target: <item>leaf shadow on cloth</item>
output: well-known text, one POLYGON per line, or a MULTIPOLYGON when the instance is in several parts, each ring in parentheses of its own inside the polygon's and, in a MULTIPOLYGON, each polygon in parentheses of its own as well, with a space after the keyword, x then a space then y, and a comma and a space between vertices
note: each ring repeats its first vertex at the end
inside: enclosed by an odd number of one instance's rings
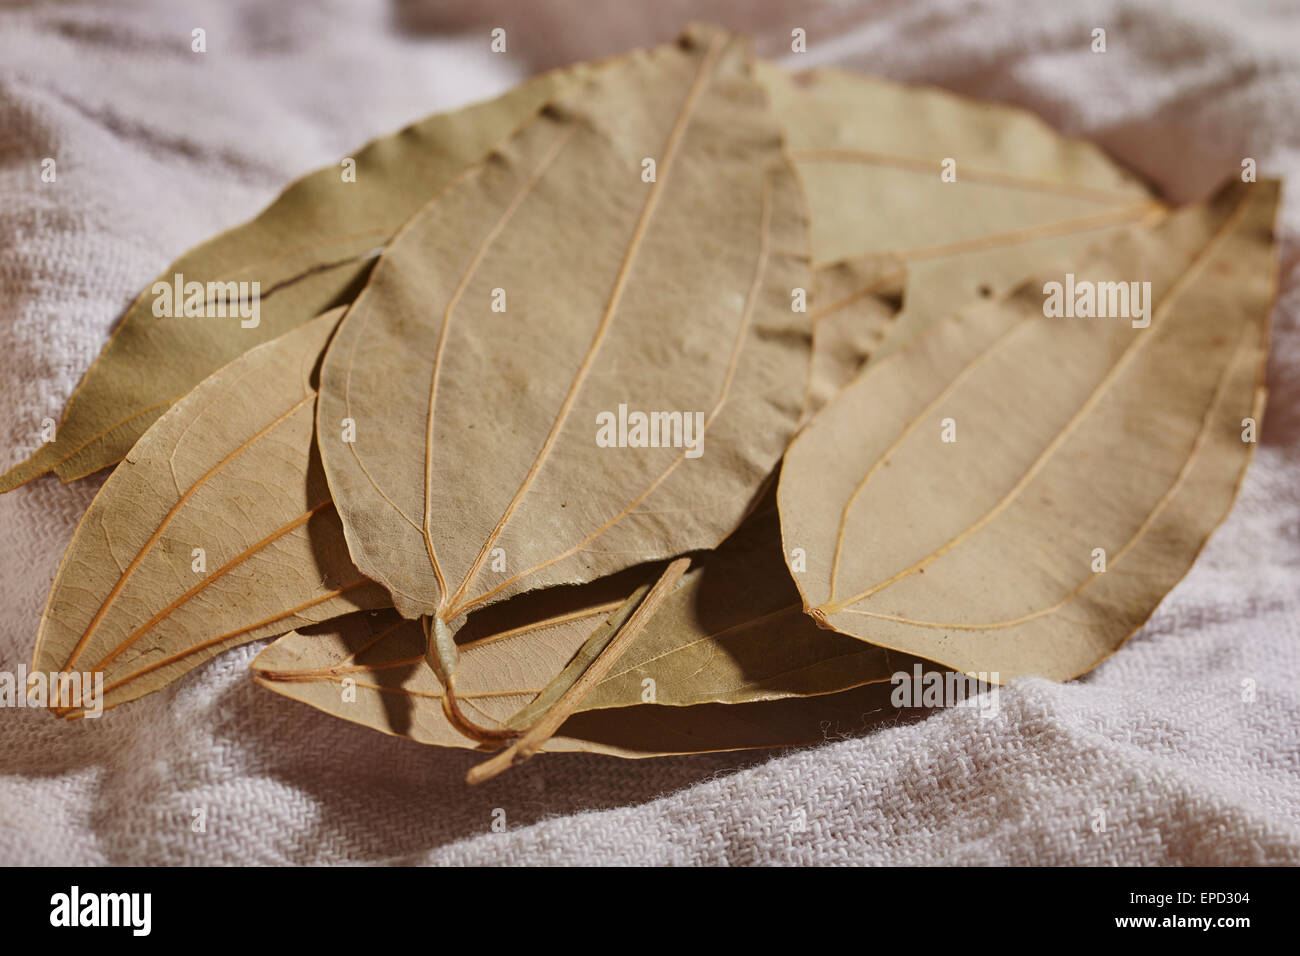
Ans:
MULTIPOLYGON (((336 859, 342 843, 350 860, 375 863, 416 860, 440 846, 490 833, 501 812, 510 831, 555 816, 647 804, 662 796, 780 758, 783 749, 632 760, 597 755, 545 754, 474 788, 464 783, 466 771, 484 759, 483 753, 426 746, 340 721, 257 687, 252 680, 235 678, 194 719, 208 728, 215 751, 245 754, 259 765, 242 770, 295 795, 285 800, 284 821, 267 820, 265 830, 279 845, 267 849, 268 856, 308 864, 336 859), (315 810, 307 824, 291 807, 308 805, 315 810), (276 744, 286 740, 302 742, 291 752, 276 744)), ((915 711, 863 716, 860 737, 924 717, 915 711)), ((251 658, 261 647, 253 644, 232 654, 251 658)), ((850 735, 827 734, 828 742, 850 735)))

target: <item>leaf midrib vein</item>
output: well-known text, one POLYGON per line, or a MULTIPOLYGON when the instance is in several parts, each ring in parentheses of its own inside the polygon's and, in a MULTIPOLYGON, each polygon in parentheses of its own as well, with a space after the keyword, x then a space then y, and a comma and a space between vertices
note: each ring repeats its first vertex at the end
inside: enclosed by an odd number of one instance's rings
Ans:
MULTIPOLYGON (((765 177, 761 217, 759 249, 754 273, 728 367, 717 400, 706 419, 701 438, 705 435, 726 403, 752 319, 754 308, 765 278, 770 250, 770 222, 771 210, 770 179, 765 177)), ((572 547, 509 578, 480 595, 464 601, 456 613, 481 604, 519 580, 555 564, 584 549, 625 517, 660 486, 686 458, 684 449, 672 461, 640 494, 598 528, 572 547)))
POLYGON ((535 189, 579 127, 574 121, 551 145, 536 168, 525 181, 497 221, 485 235, 445 307, 431 374, 426 422, 424 475, 425 473, 425 497, 422 533, 430 563, 438 585, 440 601, 446 597, 446 581, 437 558, 432 529, 432 518, 435 406, 447 339, 455 309, 490 248, 512 219, 525 200, 535 189))
POLYGON ((445 619, 453 618, 468 607, 459 605, 478 574, 491 549, 513 516, 554 446, 620 303, 632 267, 666 184, 671 180, 671 172, 682 140, 700 98, 708 87, 717 60, 723 46, 723 39, 720 35, 712 38, 670 130, 658 167, 657 175, 638 219, 605 308, 590 345, 576 372, 550 431, 523 481, 483 545, 454 594, 440 602, 439 615, 445 619))

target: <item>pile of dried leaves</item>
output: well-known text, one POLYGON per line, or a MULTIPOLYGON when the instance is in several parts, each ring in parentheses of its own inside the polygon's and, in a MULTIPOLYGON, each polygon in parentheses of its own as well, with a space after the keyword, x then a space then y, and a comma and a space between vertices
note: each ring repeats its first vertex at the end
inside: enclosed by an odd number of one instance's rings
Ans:
MULTIPOLYGON (((121 461, 84 516, 55 581, 36 644, 35 671, 102 673, 104 707, 156 691, 227 648, 280 634, 252 665, 262 685, 348 720, 425 743, 501 750, 470 775, 479 780, 541 748, 636 756, 796 744, 859 728, 866 714, 890 713, 891 675, 932 662, 997 682, 1028 673, 1069 680, 1114 653, 1182 576, 1230 506, 1254 447, 1275 278, 1276 182, 1232 182, 1207 203, 1172 212, 1091 145, 1063 138, 1022 112, 838 71, 791 76, 752 58, 744 41, 698 27, 675 45, 546 74, 491 102, 422 121, 294 184, 258 218, 183 255, 135 304, 70 401, 56 438, 0 480, 7 489, 51 470, 68 481, 121 461), (256 309, 233 309, 240 282, 256 289, 256 309)), ((85 697, 49 701, 66 718, 86 713, 85 697)))

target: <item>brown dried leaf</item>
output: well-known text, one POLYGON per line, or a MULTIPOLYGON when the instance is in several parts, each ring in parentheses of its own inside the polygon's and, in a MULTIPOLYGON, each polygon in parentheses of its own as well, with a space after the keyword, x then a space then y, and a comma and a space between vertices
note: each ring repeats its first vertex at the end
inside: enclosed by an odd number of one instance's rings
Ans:
POLYGON ((407 218, 538 109, 560 87, 581 81, 595 66, 583 65, 543 75, 496 99, 427 118, 355 151, 355 181, 344 181, 338 163, 294 181, 261 215, 192 249, 166 268, 156 281, 172 284, 177 273, 191 283, 259 282, 260 296, 256 327, 244 327, 240 316, 155 318, 152 282, 130 307, 110 339, 69 400, 54 442, 44 444, 30 457, 0 477, 0 491, 6 491, 52 470, 67 482, 118 462, 162 412, 208 375, 256 345, 273 339, 334 305, 350 302, 366 278, 378 251, 407 218))
POLYGON ((708 33, 610 66, 585 88, 560 97, 485 162, 419 213, 391 243, 367 286, 341 325, 323 363, 319 418, 323 462, 357 566, 390 589, 399 612, 451 621, 469 610, 537 587, 586 581, 644 561, 715 545, 735 528, 782 452, 797 419, 809 369, 808 315, 792 311, 792 289, 809 285, 803 200, 742 44, 708 33), (688 447, 610 448, 596 444, 598 417, 621 408, 703 418, 708 430, 697 458, 688 447), (643 157, 657 161, 655 182, 642 182, 643 157), (507 295, 507 311, 492 311, 499 289, 507 295), (342 440, 346 423, 355 423, 355 442, 342 440))
MULTIPOLYGON (((164 686, 223 650, 302 625, 389 603, 383 589, 362 577, 350 561, 313 445, 314 368, 343 310, 336 310, 245 354, 201 384, 153 424, 103 486, 79 525, 58 572, 40 626, 32 670, 103 673, 105 706, 116 706, 164 686)), ((61 707, 76 716, 81 707, 61 707)))
POLYGON ((1277 182, 1229 185, 1212 202, 1178 212, 1157 229, 1138 229, 1083 259, 1074 270, 1077 283, 1150 281, 1149 328, 1126 318, 1045 318, 1045 280, 1065 283, 1063 273, 1045 274, 1006 300, 969 309, 869 369, 804 428, 786 457, 778 490, 785 548, 806 548, 807 573, 794 575, 806 607, 820 623, 879 645, 924 656, 962 671, 1071 679, 1118 649, 1184 574, 1230 507, 1255 445, 1242 439, 1247 418, 1261 417, 1268 320, 1277 283, 1273 225, 1279 194, 1277 182), (942 440, 948 418, 958 440, 942 440))
POLYGON ((909 266, 905 308, 875 355, 885 355, 931 324, 979 297, 1000 297, 1027 276, 1059 261, 1074 261, 1093 244, 1119 234, 1127 225, 1161 214, 1146 188, 1090 143, 1065 138, 1030 113, 1011 107, 966 99, 939 89, 898 85, 858 73, 826 69, 791 76, 766 63, 758 71, 782 123, 811 208, 813 263, 820 265, 871 254, 893 254, 909 266), (955 160, 956 182, 941 180, 943 161, 955 160))

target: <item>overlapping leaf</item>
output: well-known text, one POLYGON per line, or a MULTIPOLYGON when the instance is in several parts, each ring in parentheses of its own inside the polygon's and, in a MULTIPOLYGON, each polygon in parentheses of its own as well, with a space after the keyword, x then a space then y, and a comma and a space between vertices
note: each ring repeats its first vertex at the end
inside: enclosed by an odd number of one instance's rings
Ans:
MULTIPOLYGON (((770 496, 716 552, 702 557, 606 677, 586 696, 579 710, 612 710, 609 735, 587 725, 581 742, 623 740, 612 752, 631 754, 684 745, 678 736, 695 726, 654 708, 624 712, 651 699, 659 706, 750 703, 804 695, 830 694, 883 679, 913 660, 816 627, 806 616, 781 554, 775 496, 770 496)), ((391 611, 376 611, 283 636, 253 663, 260 681, 280 693, 384 732, 450 746, 468 746, 468 739, 449 724, 442 709, 442 684, 425 662, 422 626, 391 611), (342 695, 343 682, 350 677, 349 697, 342 695)), ((653 570, 634 568, 576 587, 537 590, 473 612, 458 634, 466 706, 481 723, 517 726, 546 690, 558 696, 557 675, 571 667, 601 621, 629 605, 624 599, 639 583, 653 580, 653 570)), ((875 257, 820 270, 815 286, 813 366, 805 417, 854 375, 899 308, 902 272, 895 261, 875 257)), ((723 749, 778 726, 776 710, 718 717, 711 708, 694 712, 697 719, 719 727, 717 733, 696 727, 688 737, 702 749, 723 749)), ((565 736, 550 749, 580 746, 565 736)), ((775 733, 771 746, 790 739, 787 731, 775 733)))
POLYGON ((1110 161, 1093 144, 1065 138, 1028 113, 1009 107, 969 100, 933 88, 901 86, 847 71, 823 70, 791 76, 765 63, 759 71, 784 128, 810 204, 814 263, 820 265, 874 253, 897 255, 908 265, 906 306, 877 354, 883 356, 938 319, 981 296, 997 297, 1046 264, 1075 259, 1094 243, 1116 236, 1128 225, 1161 214, 1145 187, 1110 161), (956 181, 946 183, 941 177, 946 159, 953 161, 956 181))
POLYGON ((334 164, 295 181, 259 217, 195 247, 163 271, 158 280, 173 286, 176 275, 205 286, 205 298, 217 294, 208 283, 260 283, 258 325, 246 328, 241 317, 154 317, 153 282, 133 304, 70 399, 54 441, 0 477, 0 491, 8 490, 52 470, 67 482, 117 462, 164 411, 208 375, 256 345, 276 337, 334 305, 349 302, 367 276, 376 253, 408 217, 538 109, 563 84, 580 81, 592 67, 583 65, 541 76, 492 101, 432 116, 364 147, 355 154, 355 181, 344 181, 342 167, 334 164))
POLYGON ((1155 230, 1138 230, 1083 260, 1072 270, 1078 290, 1090 283, 1150 282, 1149 326, 1134 318, 1048 318, 1045 300, 1053 273, 1024 286, 1008 300, 970 309, 872 367, 817 416, 791 445, 778 490, 785 547, 806 549, 808 571, 794 576, 809 612, 825 626, 963 670, 1068 679, 1098 664, 1139 627, 1188 568, 1230 506, 1253 449, 1247 420, 1261 415, 1268 320, 1276 284, 1273 226, 1279 191, 1276 182, 1227 186, 1211 203, 1179 212, 1155 230))
POLYGON ((716 544, 739 523, 796 425, 808 373, 808 316, 792 309, 793 290, 809 286, 802 196, 742 44, 712 32, 610 65, 584 89, 560 97, 471 174, 432 202, 397 235, 343 323, 323 362, 319 415, 322 457, 355 561, 364 572, 387 586, 400 613, 451 621, 470 609, 538 587, 586 581, 634 564, 716 544), (621 415, 620 406, 706 425, 654 447, 601 447, 597 439, 601 416, 621 415))
MULTIPOLYGON (((34 658, 33 670, 103 673, 106 706, 114 706, 159 688, 220 652, 243 643, 353 611, 388 605, 385 590, 362 577, 350 560, 313 444, 314 369, 342 310, 336 310, 242 356, 205 381, 155 423, 101 489, 79 525, 61 565, 43 615, 34 658)), ((75 714, 81 701, 64 700, 62 709, 75 714)))

